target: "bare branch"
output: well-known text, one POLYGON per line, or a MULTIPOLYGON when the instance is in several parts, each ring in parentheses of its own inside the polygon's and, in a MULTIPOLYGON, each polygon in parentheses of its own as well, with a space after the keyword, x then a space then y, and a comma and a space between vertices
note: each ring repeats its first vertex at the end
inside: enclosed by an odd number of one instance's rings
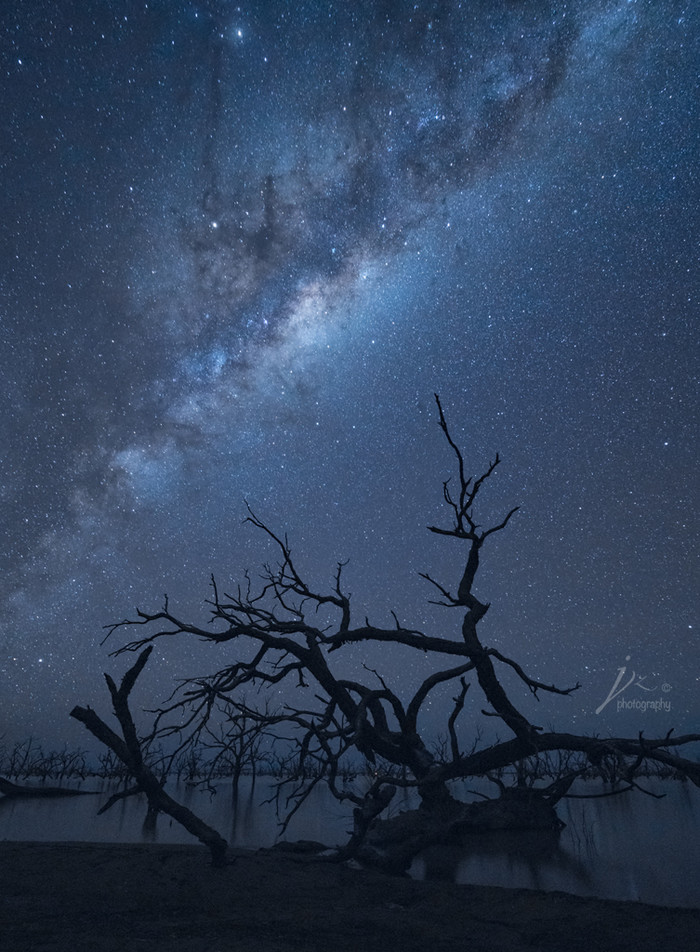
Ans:
MULTIPOLYGON (((441 484, 451 526, 428 526, 430 532, 464 541, 449 586, 421 572, 440 597, 430 603, 450 607, 446 630, 433 636, 402 623, 392 610, 393 627, 373 626, 364 612, 365 624, 353 624, 349 594, 343 590, 343 561, 336 562, 327 589, 320 589, 303 576, 286 536, 273 530, 247 505, 247 522, 270 539, 278 562, 264 564, 256 580, 247 571, 224 590, 212 576, 207 620, 198 624, 181 618, 165 596, 162 609, 106 626, 108 638, 116 633, 132 638, 112 653, 138 652, 137 661, 118 685, 106 675, 121 737, 88 709, 74 708, 74 713, 126 766, 151 803, 181 819, 145 758, 157 741, 168 746, 159 763, 163 772, 203 748, 210 760, 207 783, 224 763, 242 764, 262 737, 273 737, 288 775, 277 786, 274 799, 283 814, 283 829, 322 781, 338 800, 355 803, 355 825, 349 851, 364 856, 366 832, 381 825, 380 815, 398 786, 416 789, 421 801, 422 829, 402 847, 402 860, 438 833, 443 837, 474 827, 487 812, 537 799, 551 825, 557 826, 554 803, 568 792, 576 778, 594 773, 628 789, 648 793, 640 783, 649 766, 675 772, 700 786, 700 765, 678 755, 674 748, 700 741, 700 735, 601 739, 542 730, 521 711, 519 697, 568 696, 581 685, 563 688, 531 678, 521 663, 482 643, 479 626, 491 605, 477 593, 476 584, 485 540, 508 526, 519 507, 511 508, 501 521, 484 529, 476 519, 480 493, 501 463, 498 453, 478 477, 468 477, 463 454, 450 432, 440 399, 435 395, 439 424, 455 463, 456 475, 441 484), (149 735, 139 740, 128 699, 156 641, 183 638, 228 648, 224 663, 215 672, 180 680, 165 703, 151 711, 153 725, 149 735), (399 653, 423 652, 420 664, 432 665, 411 697, 366 662, 357 681, 350 672, 362 645, 399 653), (446 704, 441 746, 426 744, 418 723, 432 691, 457 679, 460 685, 446 704), (455 801, 449 780, 485 775, 498 786, 501 797, 470 805, 455 801), (366 795, 342 784, 344 766, 351 755, 360 756, 377 771, 366 795), (510 736, 484 746, 477 721, 479 706, 486 718, 497 719, 510 736), (482 694, 464 742, 467 674, 472 673, 472 687, 482 694), (517 674, 513 692, 501 683, 499 661, 517 674), (547 787, 533 787, 532 776, 551 779, 547 787), (266 703, 245 699, 249 689, 266 703), (559 754, 559 768, 550 770, 554 752, 559 754), (347 647, 346 658, 334 654, 347 647)), ((525 811, 517 822, 535 822, 525 811)), ((210 837, 210 848, 225 850, 210 837)), ((488 821, 506 822, 500 814, 488 821)))
POLYGON ((448 730, 450 741, 453 763, 458 761, 460 757, 459 745, 455 729, 455 723, 464 706, 466 696, 469 686, 463 677, 460 678, 461 689, 459 695, 454 700, 454 708, 448 720, 448 730))
POLYGON ((486 651, 492 657, 494 657, 513 668, 521 679, 528 687, 533 695, 539 700, 537 691, 540 690, 561 695, 569 695, 575 691, 580 689, 581 685, 577 682, 573 687, 562 689, 555 686, 546 684, 533 679, 528 676, 517 662, 503 655, 495 649, 491 648, 486 651))

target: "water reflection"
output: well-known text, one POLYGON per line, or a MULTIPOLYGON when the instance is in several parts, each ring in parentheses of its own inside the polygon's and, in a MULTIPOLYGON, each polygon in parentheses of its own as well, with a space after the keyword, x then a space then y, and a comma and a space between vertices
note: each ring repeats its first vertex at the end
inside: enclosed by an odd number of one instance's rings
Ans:
MULTIPOLYGON (((413 876, 469 883, 552 890, 669 905, 700 906, 700 872, 693 853, 700 825, 700 796, 686 784, 673 783, 652 788, 668 795, 663 802, 639 795, 599 800, 570 800, 560 803, 560 814, 567 825, 559 836, 525 832, 464 835, 458 843, 428 850, 415 861, 411 871, 413 876)), ((115 789, 105 784, 96 796, 49 800, 13 800, 0 797, 0 840, 190 843, 194 840, 167 815, 147 816, 146 799, 141 796, 118 801, 106 814, 97 817, 97 812, 115 789)), ((219 783, 215 793, 182 784, 168 790, 229 839, 230 844, 245 848, 270 847, 281 835, 273 802, 274 787, 268 778, 259 778, 253 790, 248 778, 242 778, 237 801, 229 785, 219 783)), ((320 786, 290 824, 283 838, 316 840, 332 845, 345 842, 350 825, 349 814, 320 786)), ((411 807, 410 793, 395 806, 395 811, 411 807)), ((98 780, 83 787, 100 788, 98 780)))
POLYGON ((419 878, 452 882, 490 884, 507 880, 509 885, 543 890, 560 889, 591 895, 595 894, 594 881, 589 865, 583 856, 571 853, 562 842, 562 835, 553 831, 493 831, 486 834, 463 834, 458 843, 442 847, 432 847, 422 853, 411 872, 419 878))

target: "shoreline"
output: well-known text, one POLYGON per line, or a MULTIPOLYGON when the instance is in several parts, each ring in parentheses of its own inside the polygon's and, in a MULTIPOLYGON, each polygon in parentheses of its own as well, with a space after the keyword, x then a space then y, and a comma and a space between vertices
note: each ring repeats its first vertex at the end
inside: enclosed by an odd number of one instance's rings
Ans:
POLYGON ((620 952, 657 952, 661 940, 666 948, 700 949, 700 910, 575 896, 567 893, 419 881, 322 861, 308 855, 285 851, 230 849, 232 864, 223 869, 212 869, 206 848, 190 845, 1 841, 0 852, 3 885, 0 894, 0 931, 3 952, 128 952, 146 948, 151 952, 205 952, 291 952, 298 949, 307 952, 399 952, 456 952, 526 952, 589 952, 591 945, 620 952))

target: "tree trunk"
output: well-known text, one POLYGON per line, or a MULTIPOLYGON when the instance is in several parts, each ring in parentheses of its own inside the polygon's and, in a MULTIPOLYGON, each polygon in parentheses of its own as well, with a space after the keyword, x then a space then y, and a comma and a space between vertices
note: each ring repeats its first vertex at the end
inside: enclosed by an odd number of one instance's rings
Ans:
POLYGON ((178 822, 210 850, 213 866, 220 867, 226 865, 226 854, 228 845, 218 832, 206 824, 187 808, 176 801, 165 792, 155 775, 142 763, 138 766, 133 766, 125 743, 113 733, 94 711, 88 708, 75 707, 71 712, 71 716, 83 723, 92 734, 104 743, 110 746, 132 771, 135 779, 148 798, 150 809, 165 812, 178 822), (111 746, 115 738, 119 742, 118 749, 111 746))
POLYGON ((151 653, 151 646, 141 653, 134 666, 126 672, 118 690, 110 677, 105 676, 113 701, 114 711, 122 730, 123 738, 118 735, 90 708, 75 707, 71 712, 71 716, 84 724, 92 734, 114 752, 125 765, 141 789, 147 795, 150 810, 165 812, 178 822, 189 832, 209 848, 213 866, 220 867, 226 865, 227 843, 216 830, 210 827, 189 810, 167 794, 158 779, 144 762, 142 750, 128 705, 128 696, 151 653))

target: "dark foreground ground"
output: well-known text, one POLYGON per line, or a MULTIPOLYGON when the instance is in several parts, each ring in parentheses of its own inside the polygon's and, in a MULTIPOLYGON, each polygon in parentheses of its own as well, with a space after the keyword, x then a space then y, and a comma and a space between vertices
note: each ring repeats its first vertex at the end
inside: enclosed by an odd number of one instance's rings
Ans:
POLYGON ((234 852, 234 864, 222 870, 211 869, 204 848, 175 846, 20 843, 0 842, 0 951, 5 952, 233 952, 455 952, 648 952, 661 949, 700 952, 700 911, 580 898, 565 894, 417 882, 326 863, 295 854, 234 852))

